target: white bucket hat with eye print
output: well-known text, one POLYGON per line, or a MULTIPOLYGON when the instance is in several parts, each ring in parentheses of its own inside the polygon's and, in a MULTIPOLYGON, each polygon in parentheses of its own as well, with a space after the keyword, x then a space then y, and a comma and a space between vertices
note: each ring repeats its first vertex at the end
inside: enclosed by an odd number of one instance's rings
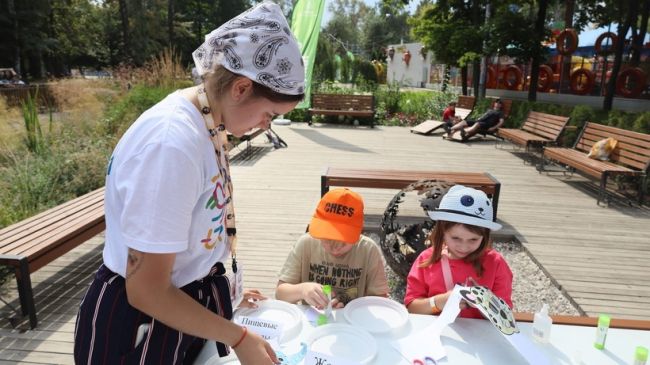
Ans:
POLYGON ((493 221, 493 211, 492 202, 483 191, 478 190, 460 185, 454 185, 442 199, 438 208, 432 211, 428 211, 429 218, 437 221, 441 220, 466 224, 488 228, 493 231, 501 229, 502 225, 493 221))
POLYGON ((198 74, 202 76, 212 70, 215 64, 220 64, 234 73, 241 75, 270 88, 278 93, 292 95, 299 95, 304 93, 305 83, 305 67, 299 46, 279 6, 270 2, 263 2, 232 19, 213 31, 205 37, 205 42, 197 49, 192 54, 198 74))

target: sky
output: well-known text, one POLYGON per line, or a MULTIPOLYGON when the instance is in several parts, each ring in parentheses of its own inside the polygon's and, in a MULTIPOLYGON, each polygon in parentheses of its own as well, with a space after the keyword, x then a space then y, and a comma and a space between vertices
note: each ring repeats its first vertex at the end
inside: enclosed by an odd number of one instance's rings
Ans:
MULTIPOLYGON (((322 22, 322 26, 324 26, 328 23, 331 18, 331 14, 328 9, 329 4, 330 3, 326 0, 325 8, 325 12, 323 16, 322 22)), ((415 11, 417 7, 420 2, 419 0, 410 0, 410 2, 408 6, 409 11, 411 14, 415 11)), ((380 2, 382 0, 363 0, 367 5, 374 8, 376 4, 380 2)))

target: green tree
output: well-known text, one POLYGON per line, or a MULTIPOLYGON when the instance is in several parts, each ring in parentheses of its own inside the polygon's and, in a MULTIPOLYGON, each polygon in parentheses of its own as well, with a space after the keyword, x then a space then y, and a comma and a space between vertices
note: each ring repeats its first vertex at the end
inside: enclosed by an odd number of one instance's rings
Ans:
POLYGON ((389 44, 394 44, 402 42, 410 42, 411 38, 408 23, 409 14, 401 2, 395 3, 390 3, 385 0, 377 6, 376 11, 368 13, 363 24, 361 36, 360 40, 363 53, 370 59, 384 60, 385 56, 385 52, 384 48, 389 44))
POLYGON ((612 108, 618 74, 621 69, 624 49, 626 36, 633 24, 637 25, 641 21, 642 23, 643 12, 637 0, 607 0, 603 1, 595 0, 582 0, 580 12, 577 16, 582 19, 590 19, 599 26, 617 23, 617 37, 620 40, 614 50, 614 62, 609 81, 606 86, 606 91, 603 106, 603 110, 611 110, 612 108))
MULTIPOLYGON (((461 67, 461 71, 463 79, 463 94, 467 94, 466 82, 467 78, 467 61, 473 61, 483 53, 482 48, 483 38, 480 26, 473 23, 472 14, 472 3, 459 0, 441 1, 434 4, 427 4, 421 7, 415 17, 409 19, 414 38, 419 40, 425 47, 433 52, 437 60, 448 65, 461 67)), ((475 77, 479 76, 475 73, 475 77)))
POLYGON ((328 9, 333 15, 329 22, 325 26, 323 31, 333 37, 345 49, 341 54, 350 51, 357 54, 361 52, 361 33, 360 29, 364 28, 368 15, 373 14, 374 10, 368 6, 361 0, 334 0, 329 4, 328 9))

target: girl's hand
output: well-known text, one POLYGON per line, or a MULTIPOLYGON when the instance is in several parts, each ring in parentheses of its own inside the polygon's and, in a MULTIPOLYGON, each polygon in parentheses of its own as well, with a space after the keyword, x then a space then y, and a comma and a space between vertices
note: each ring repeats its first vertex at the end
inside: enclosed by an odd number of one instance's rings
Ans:
MULTIPOLYGON (((454 290, 451 290, 443 294, 440 294, 436 296, 436 305, 437 305, 439 309, 441 309, 445 307, 447 301, 451 295, 453 291, 454 290)), ((468 304, 465 300, 461 300, 459 304, 459 306, 461 310, 469 308, 468 304)))
POLYGON ((301 284, 302 292, 301 296, 304 301, 310 305, 320 310, 326 307, 328 303, 328 297, 323 293, 323 288, 320 284, 311 282, 306 282, 301 284))
POLYGON ((258 306, 256 303, 257 301, 269 299, 258 290, 256 289, 246 289, 243 294, 243 298, 239 306, 241 308, 257 308, 258 306))
POLYGON ((267 342, 258 335, 250 331, 248 331, 241 343, 234 350, 241 364, 242 365, 263 365, 278 364, 280 363, 269 343, 267 342))

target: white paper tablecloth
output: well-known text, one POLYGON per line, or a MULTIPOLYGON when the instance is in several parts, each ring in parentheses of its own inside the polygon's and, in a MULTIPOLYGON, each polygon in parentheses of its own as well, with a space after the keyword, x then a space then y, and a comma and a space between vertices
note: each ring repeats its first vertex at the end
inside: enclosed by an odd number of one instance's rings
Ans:
MULTIPOLYGON (((539 350, 548 356, 552 364, 569 365, 586 365, 633 364, 634 354, 636 346, 650 347, 650 331, 615 329, 609 329, 604 350, 598 350, 593 347, 596 331, 595 327, 559 325, 553 324, 551 332, 550 342, 546 344, 535 343, 539 350)), ((488 365, 514 365, 527 363, 505 338, 486 320, 458 318, 454 323, 444 329, 441 336, 441 341, 447 353, 447 357, 439 364, 488 365)), ((379 350, 372 364, 381 365, 412 365, 390 345, 394 341, 420 331, 436 320, 436 316, 418 315, 410 314, 408 324, 395 333, 374 336, 379 350)), ((214 343, 208 343, 195 363, 200 365, 237 364, 237 362, 217 358, 214 343)), ((283 344, 289 353, 298 348, 301 340, 314 328, 304 317, 301 334, 296 338, 283 344)), ((517 323, 521 333, 532 340, 531 331, 532 323, 517 323)), ((347 323, 341 310, 334 312, 336 323, 347 323)), ((430 346, 430 339, 423 337, 417 340, 422 347, 430 346)), ((300 306, 304 313, 307 307, 300 306)))

